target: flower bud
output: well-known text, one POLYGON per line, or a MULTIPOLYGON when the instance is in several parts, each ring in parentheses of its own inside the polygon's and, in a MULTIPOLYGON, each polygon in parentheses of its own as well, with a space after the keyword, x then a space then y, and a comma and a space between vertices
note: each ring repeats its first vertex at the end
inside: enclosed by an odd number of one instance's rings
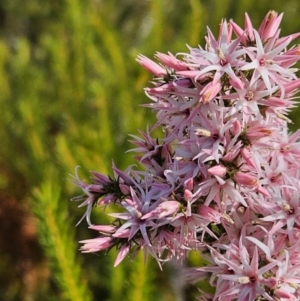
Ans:
POLYGON ((258 183, 258 179, 257 177, 252 175, 248 173, 240 172, 240 171, 235 173, 233 178, 236 183, 240 185, 248 186, 249 187, 253 187, 257 185, 258 183))
POLYGON ((130 187, 128 185, 120 183, 119 186, 119 187, 121 191, 124 195, 129 195, 130 193, 130 187))
POLYGON ((258 30, 258 32, 260 36, 262 41, 264 42, 275 35, 279 27, 283 14, 280 14, 278 17, 278 13, 272 10, 265 16, 258 30))
POLYGON ((193 191, 193 178, 190 178, 184 182, 184 184, 185 188, 191 191, 193 191))
POLYGON ((83 243, 85 244, 79 249, 84 253, 86 253, 97 252, 106 249, 107 249, 113 244, 112 242, 113 238, 105 236, 104 237, 100 237, 92 239, 84 240, 78 242, 83 243))
POLYGON ((201 100, 203 103, 207 103, 214 99, 220 91, 222 87, 222 85, 218 82, 216 83, 212 82, 208 84, 201 90, 200 94, 203 96, 201 96, 201 100))
POLYGON ((167 74, 166 70, 156 63, 150 59, 141 54, 137 57, 136 61, 143 67, 147 70, 149 71, 156 76, 163 76, 167 75, 167 74))
POLYGON ((103 185, 100 185, 93 184, 89 185, 86 189, 87 191, 92 192, 99 193, 103 192, 103 185))
POLYGON ((214 166, 208 169, 208 172, 212 175, 216 176, 223 177, 226 175, 227 171, 226 167, 225 167, 222 165, 218 165, 214 166))
POLYGON ((128 244, 124 245, 123 244, 119 251, 115 261, 114 263, 114 267, 115 267, 120 264, 123 259, 127 256, 130 250, 130 245, 128 244))
POLYGON ((234 136, 240 133, 241 131, 241 125, 239 121, 237 120, 235 120, 232 126, 231 131, 232 135, 234 136))
POLYGON ((165 65, 176 70, 177 71, 181 71, 189 69, 185 66, 183 62, 177 59, 172 53, 168 52, 168 54, 157 52, 156 55, 157 58, 165 65))
POLYGON ((143 220, 147 219, 151 217, 158 218, 162 218, 173 214, 178 211, 180 207, 180 203, 176 201, 163 201, 158 207, 142 216, 141 219, 143 220))
POLYGON ((88 228, 101 232, 108 233, 114 233, 116 231, 116 227, 115 226, 107 225, 93 225, 88 228))
POLYGON ((247 128, 246 132, 246 136, 249 140, 253 141, 254 140, 260 139, 271 135, 272 134, 272 130, 268 127, 262 125, 259 125, 255 126, 247 128))
POLYGON ((241 149, 240 153, 242 157, 245 161, 247 164, 248 165, 254 168, 255 169, 256 169, 256 165, 253 159, 252 159, 250 151, 249 152, 248 148, 245 147, 241 149))
POLYGON ((121 229, 119 228, 112 236, 116 238, 128 238, 130 235, 130 228, 125 229, 121 229))
POLYGON ((193 197, 193 195, 191 191, 187 189, 185 189, 184 192, 184 198, 186 201, 190 201, 193 197))

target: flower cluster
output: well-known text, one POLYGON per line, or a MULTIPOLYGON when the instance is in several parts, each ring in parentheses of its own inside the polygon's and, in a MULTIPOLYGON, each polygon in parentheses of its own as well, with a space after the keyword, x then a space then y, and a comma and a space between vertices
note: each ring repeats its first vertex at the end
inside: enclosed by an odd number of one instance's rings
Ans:
POLYGON ((82 252, 95 252, 116 247, 118 251, 115 266, 129 255, 141 251, 154 257, 159 265, 173 258, 179 263, 186 258, 190 250, 199 251, 208 263, 204 267, 191 268, 186 271, 185 279, 194 282, 206 278, 216 289, 214 296, 204 292, 199 300, 250 300, 300 300, 300 130, 292 134, 288 133, 288 113, 295 105, 295 95, 299 91, 300 81, 295 74, 297 69, 292 67, 299 60, 300 46, 287 47, 299 34, 280 37, 279 26, 283 15, 270 11, 263 20, 258 30, 254 29, 249 16, 245 14, 245 28, 241 28, 235 22, 222 20, 217 39, 208 28, 205 47, 190 48, 188 53, 170 54, 156 53, 159 64, 142 55, 138 56, 137 61, 155 76, 151 87, 144 90, 153 103, 145 105, 157 113, 157 123, 139 136, 132 136, 137 160, 145 167, 143 171, 129 167, 123 172, 113 165, 114 177, 109 177, 93 171, 92 184, 86 184, 76 176, 73 181, 84 190, 84 196, 74 198, 87 208, 85 216, 91 228, 99 233, 99 237, 82 241, 82 252), (109 214, 112 221, 110 225, 92 225, 89 214, 94 206, 108 207, 111 203, 120 211, 109 214), (165 134, 163 139, 152 138, 152 131, 160 126, 165 134))

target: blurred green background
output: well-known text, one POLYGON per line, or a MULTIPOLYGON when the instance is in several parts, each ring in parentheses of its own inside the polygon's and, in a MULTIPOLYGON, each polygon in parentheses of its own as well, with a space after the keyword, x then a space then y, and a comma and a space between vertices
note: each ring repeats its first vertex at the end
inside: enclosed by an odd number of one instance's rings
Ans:
MULTIPOLYGON (((300 31, 299 13, 300 4, 299 0, 256 0, 188 0, 182 1, 160 0, 81 0, 1 0, 0 5, 0 260, 0 300, 10 301, 63 300, 80 301, 99 300, 108 301, 123 300, 127 301, 152 300, 174 301, 191 300, 196 291, 190 287, 183 287, 179 284, 180 270, 175 270, 172 264, 166 265, 162 273, 151 259, 144 265, 143 258, 138 256, 134 263, 126 260, 116 268, 112 268, 116 253, 100 254, 80 254, 78 240, 95 237, 95 233, 88 231, 85 222, 74 228, 83 213, 69 199, 81 193, 68 179, 79 164, 81 177, 88 179, 89 169, 110 173, 112 158, 121 169, 134 162, 131 155, 124 152, 132 147, 127 141, 128 133, 137 134, 137 129, 143 130, 156 119, 152 112, 138 105, 149 102, 142 90, 151 79, 150 75, 139 66, 135 59, 139 52, 152 58, 155 51, 187 52, 186 44, 195 47, 199 44, 203 45, 207 25, 217 34, 221 18, 232 18, 243 27, 245 10, 249 14, 256 27, 270 8, 285 14, 282 24, 282 35, 300 31)), ((190 258, 190 263, 197 264, 202 259, 196 254, 190 258)), ((94 219, 105 223, 105 217, 96 211, 94 219)), ((296 110, 293 114, 295 121, 294 128, 299 127, 296 110)))

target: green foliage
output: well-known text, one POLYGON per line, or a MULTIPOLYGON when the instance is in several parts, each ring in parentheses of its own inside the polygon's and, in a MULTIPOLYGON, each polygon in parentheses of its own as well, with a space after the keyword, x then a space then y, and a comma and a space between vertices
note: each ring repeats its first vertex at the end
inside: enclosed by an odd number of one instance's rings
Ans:
POLYGON ((75 243, 74 231, 71 230, 71 223, 66 223, 70 218, 67 214, 66 205, 61 202, 62 194, 61 196, 60 188, 56 183, 50 182, 46 182, 41 185, 42 188, 34 190, 35 202, 34 200, 33 209, 36 215, 39 219, 39 231, 40 241, 44 248, 45 252, 53 266, 53 276, 62 292, 61 300, 80 301, 84 300, 87 301, 92 300, 91 296, 86 285, 86 280, 83 282, 80 276, 80 267, 77 262, 74 250, 78 249, 75 243))
MULTIPOLYGON (((16 215, 15 207, 5 212, 4 201, 19 205, 29 218, 35 219, 38 231, 34 234, 36 245, 42 247, 45 253, 38 262, 33 255, 24 255, 20 247, 18 262, 29 262, 31 268, 25 269, 16 264, 5 283, 0 281, 0 294, 7 301, 25 300, 30 301, 49 299, 54 300, 135 300, 177 300, 171 287, 168 267, 163 275, 152 260, 145 265, 141 256, 133 263, 126 261, 116 268, 112 267, 116 255, 114 251, 101 255, 79 254, 76 241, 94 236, 83 223, 74 228, 82 213, 69 199, 79 193, 67 179, 77 165, 81 166, 80 173, 86 178, 90 169, 109 173, 112 160, 122 169, 136 161, 124 152, 131 147, 127 141, 127 134, 136 134, 138 129, 143 130, 156 119, 151 112, 138 106, 149 101, 144 97, 143 89, 151 78, 135 61, 136 55, 142 53, 151 57, 157 51, 185 52, 187 44, 193 47, 203 43, 207 24, 216 35, 221 18, 233 18, 242 25, 245 10, 249 13, 255 26, 259 25, 261 19, 269 9, 285 12, 282 31, 284 35, 299 30, 297 19, 300 3, 296 0, 272 1, 272 8, 269 1, 231 0, 191 0, 187 1, 157 0, 143 1, 51 0, 2 0, 0 6, 0 105, 1 109, 0 128, 0 216, 13 228, 13 219, 16 215), (42 279, 40 283, 31 279, 42 279)), ((0 235, 0 258, 12 261, 13 255, 9 252, 11 241, 2 241, 0 235)), ((28 234, 22 225, 19 235, 28 243, 28 234)), ((100 223, 103 219, 101 213, 95 212, 94 219, 100 223)), ((0 261, 0 274, 5 273, 6 265, 0 261)), ((293 128, 299 127, 299 118, 293 128)), ((20 240, 12 235, 11 240, 20 240)))

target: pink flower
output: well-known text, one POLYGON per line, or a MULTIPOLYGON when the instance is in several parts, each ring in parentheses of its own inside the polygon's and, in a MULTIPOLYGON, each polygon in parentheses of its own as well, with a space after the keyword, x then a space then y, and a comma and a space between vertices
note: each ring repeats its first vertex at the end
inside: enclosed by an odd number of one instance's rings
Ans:
POLYGON ((110 213, 109 215, 122 220, 127 221, 116 231, 115 235, 117 235, 119 232, 129 228, 130 229, 130 233, 128 237, 128 242, 139 232, 140 232, 145 242, 149 245, 151 245, 147 231, 147 227, 152 227, 156 224, 150 219, 142 219, 143 215, 147 213, 149 209, 148 204, 143 201, 131 187, 131 198, 127 198, 120 204, 128 211, 121 213, 110 213))
POLYGON ((291 71, 280 66, 280 62, 279 58, 280 54, 286 47, 291 41, 291 37, 288 38, 280 43, 277 47, 273 48, 274 43, 273 39, 269 41, 266 46, 263 46, 263 42, 262 42, 258 32, 254 30, 255 39, 257 48, 256 47, 256 52, 250 50, 246 50, 247 54, 253 62, 246 64, 239 69, 242 70, 249 70, 254 69, 254 71, 250 84, 251 85, 258 80, 261 76, 265 84, 267 89, 271 96, 272 87, 270 79, 280 86, 281 86, 282 78, 283 77, 294 79, 296 78, 295 74, 291 72, 291 71), (279 73, 282 77, 278 76, 279 73), (279 63, 276 62, 279 61, 279 63))
POLYGON ((300 230, 300 130, 290 135, 288 112, 297 105, 296 96, 300 89, 300 81, 292 67, 300 58, 299 46, 287 47, 300 33, 280 38, 279 25, 283 15, 270 11, 263 20, 258 30, 254 28, 249 16, 245 14, 244 29, 232 21, 222 20, 217 39, 208 28, 206 45, 178 55, 157 53, 158 64, 142 55, 138 56, 137 61, 155 76, 152 87, 144 89, 152 103, 143 105, 156 112, 157 122, 133 138, 135 156, 142 169, 130 166, 123 172, 113 164, 113 177, 93 171, 91 183, 84 183, 76 174, 72 181, 83 191, 83 195, 72 199, 81 202, 80 207, 86 206, 85 216, 90 229, 100 232, 99 237, 82 241, 81 252, 94 252, 116 248, 118 253, 115 262, 115 266, 131 253, 144 252, 144 257, 153 256, 159 265, 174 258, 177 264, 182 264, 190 251, 201 252, 206 265, 188 269, 184 278, 189 281, 205 280, 216 289, 214 294, 203 293, 199 300, 242 301, 267 300, 300 300, 300 257, 299 252, 300 230), (110 206, 106 225, 92 225, 90 217, 93 207, 105 207, 110 206), (159 139, 153 136, 157 127, 162 127, 164 136, 159 139))
POLYGON ((270 232, 274 233, 283 227, 287 225, 287 232, 291 243, 295 242, 294 233, 294 226, 295 222, 300 227, 300 192, 294 191, 289 199, 277 199, 276 202, 278 206, 273 214, 260 218, 265 221, 276 221, 273 226, 270 232))
POLYGON ((235 264, 233 260, 223 259, 234 274, 218 274, 220 281, 229 281, 233 283, 229 288, 222 292, 217 295, 219 297, 234 297, 238 296, 239 300, 246 300, 253 301, 257 295, 263 296, 267 300, 274 300, 263 288, 264 284, 265 285, 269 286, 269 280, 264 277, 264 274, 271 270, 276 265, 276 261, 259 268, 259 257, 257 248, 255 245, 251 261, 250 260, 248 251, 244 246, 240 244, 239 249, 239 253, 241 264, 239 265, 235 264))
MULTIPOLYGON (((228 74, 230 78, 234 80, 238 86, 242 87, 242 83, 235 73, 233 68, 238 66, 242 66, 244 64, 241 60, 237 59, 244 54, 244 49, 238 47, 241 39, 240 38, 231 42, 231 33, 228 29, 228 25, 226 21, 222 21, 220 30, 221 34, 217 41, 208 27, 208 36, 207 38, 208 50, 198 49, 193 49, 192 53, 188 56, 188 60, 191 66, 196 67, 196 66, 203 67, 200 71, 196 73, 195 80, 196 80, 207 73, 212 71, 216 71, 215 72, 213 83, 216 84, 224 73, 228 74)), ((177 74, 185 74, 179 72, 177 74)))

